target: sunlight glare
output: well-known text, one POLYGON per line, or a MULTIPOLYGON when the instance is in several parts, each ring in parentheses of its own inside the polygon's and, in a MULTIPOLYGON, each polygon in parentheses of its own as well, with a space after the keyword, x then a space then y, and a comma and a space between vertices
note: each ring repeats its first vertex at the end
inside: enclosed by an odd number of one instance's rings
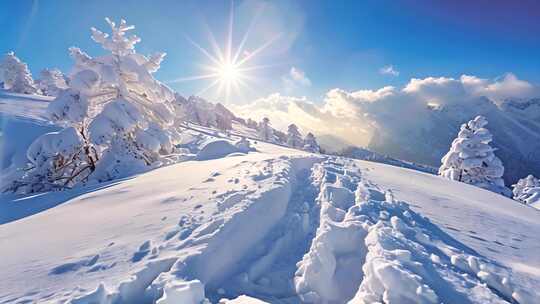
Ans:
POLYGON ((200 95, 216 87, 217 97, 224 97, 228 103, 231 93, 241 94, 240 88, 251 90, 250 86, 246 83, 254 80, 252 76, 249 72, 255 70, 272 66, 270 65, 250 65, 254 58, 276 41, 282 34, 278 34, 253 50, 245 50, 245 44, 254 25, 262 10, 262 7, 256 14, 243 36, 239 45, 235 47, 233 45, 233 5, 231 5, 231 9, 229 17, 228 32, 225 43, 220 47, 212 32, 208 28, 207 24, 204 25, 208 32, 210 45, 213 52, 206 49, 191 39, 192 38, 186 36, 187 40, 207 58, 210 64, 203 66, 207 73, 188 77, 178 78, 168 82, 171 83, 198 80, 210 80, 209 85, 196 94, 200 95))
POLYGON ((240 72, 238 68, 235 64, 231 63, 223 63, 219 68, 218 74, 222 82, 229 83, 234 83, 238 81, 240 77, 240 72))

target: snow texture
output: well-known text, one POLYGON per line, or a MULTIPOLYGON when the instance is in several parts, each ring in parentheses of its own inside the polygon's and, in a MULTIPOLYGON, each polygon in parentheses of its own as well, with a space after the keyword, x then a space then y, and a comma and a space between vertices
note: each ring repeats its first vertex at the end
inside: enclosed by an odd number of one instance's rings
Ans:
POLYGON ((308 303, 536 303, 540 297, 534 287, 540 283, 540 261, 537 256, 537 245, 540 240, 540 215, 530 208, 488 191, 416 171, 346 158, 315 155, 266 143, 256 143, 256 152, 240 156, 188 161, 160 168, 129 179, 103 185, 25 197, 6 195, 0 196, 0 240, 17 246, 4 246, 0 270, 0 300, 5 303, 31 302, 72 303, 308 303))

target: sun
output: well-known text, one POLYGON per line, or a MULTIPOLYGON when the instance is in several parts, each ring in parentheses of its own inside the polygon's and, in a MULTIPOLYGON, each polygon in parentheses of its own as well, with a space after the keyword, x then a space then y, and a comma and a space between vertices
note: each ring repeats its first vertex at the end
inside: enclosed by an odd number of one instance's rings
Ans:
POLYGON ((186 35, 186 39, 206 57, 210 61, 201 65, 204 72, 199 75, 174 79, 167 83, 175 83, 187 81, 204 80, 209 81, 209 84, 196 94, 200 96, 210 90, 215 89, 215 97, 225 102, 228 102, 232 94, 241 95, 243 90, 252 90, 249 85, 253 83, 254 77, 250 74, 254 70, 269 67, 273 65, 252 65, 253 59, 266 49, 282 35, 277 34, 267 41, 252 50, 246 50, 245 45, 252 27, 261 11, 253 19, 250 26, 246 31, 238 45, 233 48, 233 7, 232 4, 229 16, 228 34, 223 45, 219 45, 212 33, 208 31, 209 36, 210 50, 203 47, 186 35))
POLYGON ((237 83, 241 78, 241 72, 239 68, 234 64, 229 62, 223 64, 218 67, 218 71, 219 77, 221 82, 225 84, 229 83, 232 84, 237 83))

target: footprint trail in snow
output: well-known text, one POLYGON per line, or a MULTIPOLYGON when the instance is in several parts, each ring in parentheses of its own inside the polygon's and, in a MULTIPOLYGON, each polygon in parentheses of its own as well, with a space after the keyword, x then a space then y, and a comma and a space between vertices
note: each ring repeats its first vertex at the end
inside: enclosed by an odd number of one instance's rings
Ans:
MULTIPOLYGON (((158 238, 142 242, 126 259, 138 267, 131 277, 114 286, 99 285, 94 291, 84 291, 63 301, 69 303, 96 304, 245 303, 314 303, 319 304, 368 303, 536 303, 538 297, 533 288, 516 279, 512 270, 479 254, 445 232, 427 218, 411 210, 409 203, 396 199, 392 191, 370 181, 356 161, 333 157, 303 156, 276 157, 260 160, 238 162, 226 171, 210 173, 199 186, 190 188, 183 201, 206 199, 193 202, 191 210, 178 217, 176 224, 158 238)), ((100 255, 95 255, 52 269, 51 273, 56 276, 75 271, 86 271, 99 263, 100 255)), ((167 199, 166 206, 180 199, 167 199)))

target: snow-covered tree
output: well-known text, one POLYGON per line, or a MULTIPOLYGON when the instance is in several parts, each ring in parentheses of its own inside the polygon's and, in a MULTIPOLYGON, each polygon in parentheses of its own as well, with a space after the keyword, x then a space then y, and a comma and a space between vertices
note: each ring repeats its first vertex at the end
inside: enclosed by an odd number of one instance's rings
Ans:
POLYGON ((236 141, 234 145, 237 147, 240 152, 247 153, 255 150, 251 145, 250 141, 244 137, 241 137, 240 140, 236 141))
POLYGON ((291 124, 288 126, 287 139, 287 145, 294 148, 303 148, 304 144, 304 140, 303 140, 298 128, 295 124, 291 124))
POLYGON ((274 129, 273 128, 274 142, 279 144, 286 145, 287 141, 287 134, 284 132, 274 129))
POLYGON ((235 118, 234 114, 223 105, 221 103, 217 103, 214 107, 214 110, 216 114, 216 127, 221 130, 226 130, 224 131, 232 130, 232 123, 235 118))
POLYGON ((254 120, 250 118, 248 118, 246 122, 246 126, 252 129, 258 129, 258 123, 254 120))
POLYGON ((216 114, 214 110, 214 105, 206 100, 200 97, 194 96, 190 96, 189 100, 193 105, 195 112, 195 117, 194 122, 202 126, 211 127, 217 127, 217 118, 216 114))
MULTIPOLYGON (((92 27, 92 38, 110 53, 100 57, 93 58, 77 48, 70 48, 70 53, 76 62, 69 80, 69 87, 61 92, 49 105, 47 110, 50 118, 73 129, 68 136, 76 136, 80 145, 77 156, 74 160, 75 166, 84 172, 75 171, 70 178, 62 178, 69 183, 58 181, 59 185, 68 187, 89 180, 104 181, 128 175, 159 164, 164 154, 171 153, 174 148, 173 139, 177 134, 169 129, 174 121, 174 109, 172 105, 175 95, 170 89, 156 80, 152 75, 158 68, 165 55, 161 53, 148 57, 135 53, 134 45, 140 41, 139 37, 126 35, 134 26, 128 26, 123 19, 118 25, 106 18, 111 28, 111 36, 92 27)), ((49 147, 46 140, 39 137, 33 145, 47 147, 34 149, 51 151, 45 154, 46 162, 53 162, 56 154, 66 158, 64 151, 57 151, 56 146, 49 147)), ((26 176, 34 174, 37 178, 27 178, 27 180, 38 180, 41 173, 36 166, 30 166, 26 176)), ((50 166, 54 172, 57 167, 50 166)), ((57 136, 64 136, 63 131, 57 136)))
MULTIPOLYGON (((91 98, 92 108, 103 109, 94 116, 90 113, 92 118, 88 125, 88 131, 91 142, 103 150, 103 157, 96 169, 95 178, 100 181, 107 180, 129 174, 126 169, 137 171, 160 160, 160 155, 172 152, 172 133, 166 130, 174 123, 174 110, 172 105, 175 95, 170 89, 156 80, 152 74, 158 70, 165 54, 159 53, 146 57, 136 53, 134 47, 141 40, 136 35, 127 36, 127 32, 135 28, 122 20, 118 25, 106 18, 111 30, 111 36, 92 27, 92 38, 106 50, 110 51, 109 55, 96 58, 91 58, 78 49, 72 47, 71 52, 76 61, 75 76, 84 73, 97 78, 96 82, 85 95, 91 98)), ((71 87, 78 87, 81 93, 88 89, 84 85, 94 81, 82 81, 85 77, 75 77, 70 81, 71 87)))
POLYGON ((232 112, 220 103, 214 104, 196 96, 192 96, 187 99, 176 93, 174 104, 176 114, 176 119, 182 122, 190 122, 207 127, 214 127, 224 131, 232 130, 232 121, 237 119, 232 112))
POLYGON ((535 203, 540 201, 540 179, 536 178, 532 175, 528 175, 528 176, 519 180, 516 184, 512 186, 513 188, 513 199, 527 205, 535 203))
POLYGON ((194 102, 192 102, 191 97, 188 99, 177 93, 175 93, 175 100, 173 103, 175 110, 176 116, 176 120, 181 123, 182 122, 197 122, 197 110, 194 102))
POLYGON ((270 121, 268 117, 264 117, 260 123, 259 122, 258 131, 260 139, 264 141, 273 142, 274 140, 274 133, 273 129, 270 125, 270 121))
POLYGON ((40 72, 40 77, 37 81, 37 85, 43 95, 50 96, 58 96, 61 90, 67 89, 68 87, 65 77, 61 71, 57 69, 45 69, 40 72))
POLYGON ((27 156, 29 164, 21 178, 8 185, 6 191, 25 193, 49 191, 60 189, 71 186, 81 175, 86 173, 88 167, 95 164, 88 163, 84 153, 84 142, 75 128, 70 127, 58 132, 47 133, 41 136, 32 143, 27 151, 27 156))
POLYGON ((492 135, 485 127, 488 123, 485 117, 481 116, 477 116, 466 124, 462 124, 458 136, 452 143, 450 150, 441 160, 442 164, 438 174, 448 179, 459 181, 470 184, 502 194, 508 195, 509 189, 505 187, 502 177, 504 172, 504 168, 500 159, 494 153, 495 149, 490 146, 492 139, 492 135))
POLYGON ((320 153, 321 151, 321 149, 317 141, 315 136, 310 132, 305 136, 304 141, 304 145, 303 149, 306 151, 314 153, 320 153))
POLYGON ((35 84, 31 74, 26 63, 22 62, 13 52, 8 52, 4 57, 0 65, 0 78, 3 83, 3 88, 9 91, 17 93, 30 94, 34 94, 38 92, 38 90, 35 84))

